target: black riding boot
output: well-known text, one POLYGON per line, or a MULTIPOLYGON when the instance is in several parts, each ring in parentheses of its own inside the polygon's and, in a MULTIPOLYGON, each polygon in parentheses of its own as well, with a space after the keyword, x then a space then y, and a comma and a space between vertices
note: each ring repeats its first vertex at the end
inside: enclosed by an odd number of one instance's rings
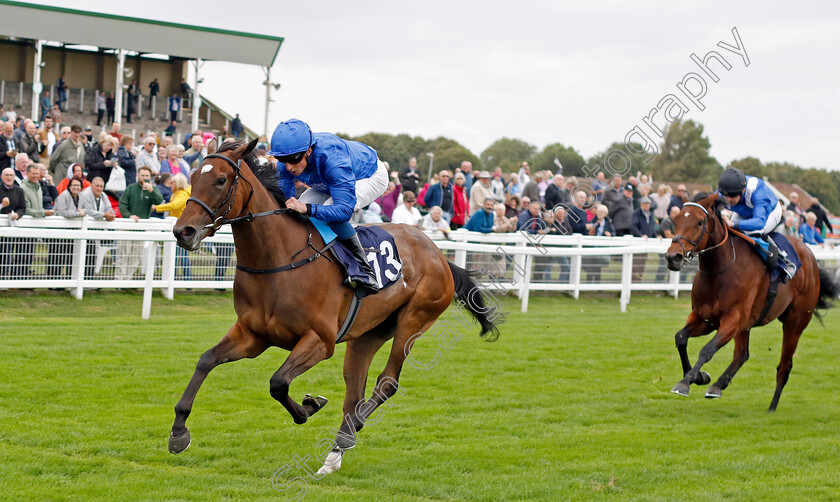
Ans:
POLYGON ((354 234, 350 239, 340 240, 354 256, 359 264, 361 269, 368 277, 368 282, 356 284, 354 287, 362 287, 374 293, 378 292, 380 289, 375 275, 367 260, 366 254, 359 239, 358 234, 354 234))
POLYGON ((782 260, 784 267, 784 273, 780 275, 780 281, 784 283, 788 282, 793 276, 796 270, 795 265, 784 257, 782 256, 781 251, 770 236, 766 236, 764 237, 768 244, 768 253, 766 265, 768 270, 771 274, 777 268, 779 260, 782 260))

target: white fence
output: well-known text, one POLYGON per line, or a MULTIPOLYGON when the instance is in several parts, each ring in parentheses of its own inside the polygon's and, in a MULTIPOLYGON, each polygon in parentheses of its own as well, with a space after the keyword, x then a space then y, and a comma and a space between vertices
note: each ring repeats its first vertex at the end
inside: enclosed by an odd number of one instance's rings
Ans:
MULTIPOLYGON (((175 289, 232 289, 236 260, 230 227, 222 228, 196 252, 187 252, 177 247, 171 231, 175 219, 97 221, 86 217, 79 219, 23 217, 12 226, 5 215, 0 221, 0 289, 35 288, 70 289, 76 298, 82 299, 86 288, 143 288, 142 318, 149 319, 153 289, 160 289, 164 298, 173 299, 175 289)), ((696 262, 675 273, 665 269, 664 253, 671 241, 628 237, 550 236, 531 235, 520 232, 500 234, 483 234, 458 230, 445 239, 440 233, 430 235, 446 256, 458 266, 482 272, 482 285, 494 290, 518 295, 523 313, 527 311, 530 293, 538 291, 564 292, 577 299, 582 291, 618 292, 621 312, 625 312, 633 291, 663 291, 675 297, 682 291, 689 291, 697 268, 696 262)), ((834 269, 840 264, 840 250, 814 247, 813 251, 823 267, 834 269)))

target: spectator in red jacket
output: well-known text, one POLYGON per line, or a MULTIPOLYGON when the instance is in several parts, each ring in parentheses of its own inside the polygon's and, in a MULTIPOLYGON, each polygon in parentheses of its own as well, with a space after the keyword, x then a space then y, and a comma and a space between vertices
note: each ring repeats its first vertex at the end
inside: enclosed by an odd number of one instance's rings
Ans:
POLYGON ((468 209, 468 201, 466 193, 466 178, 463 172, 455 173, 454 179, 453 194, 453 209, 452 218, 450 224, 451 229, 454 230, 465 225, 467 209, 468 209))

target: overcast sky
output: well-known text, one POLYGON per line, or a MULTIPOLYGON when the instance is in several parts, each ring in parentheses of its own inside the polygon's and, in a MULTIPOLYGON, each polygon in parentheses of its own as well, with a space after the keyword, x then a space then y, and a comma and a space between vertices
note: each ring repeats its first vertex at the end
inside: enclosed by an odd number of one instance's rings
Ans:
MULTIPOLYGON (((712 144, 712 154, 723 164, 750 155, 765 161, 787 161, 807 167, 840 168, 840 152, 834 146, 840 133, 840 100, 837 95, 840 54, 840 6, 835 2, 798 2, 550 1, 546 0, 504 1, 290 1, 116 2, 109 0, 88 0, 75 8, 286 37, 273 69, 272 80, 282 83, 271 109, 271 125, 294 116, 309 122, 314 130, 361 134, 371 131, 454 138, 477 154, 500 137, 517 137, 541 148, 555 141, 575 147, 585 158, 622 139, 667 93, 675 94, 690 106, 686 117, 702 123, 712 144), (689 71, 701 73, 708 85, 702 112, 678 91, 677 85, 689 71), (729 72, 711 62, 720 80, 716 84, 689 59, 692 52, 702 58, 715 49, 733 66, 729 72), (715 45, 721 41, 735 46, 732 28, 736 26, 750 62, 748 68, 741 57, 715 45)), ((232 63, 207 62, 201 92, 258 131, 263 127, 264 91, 261 69, 232 63)))

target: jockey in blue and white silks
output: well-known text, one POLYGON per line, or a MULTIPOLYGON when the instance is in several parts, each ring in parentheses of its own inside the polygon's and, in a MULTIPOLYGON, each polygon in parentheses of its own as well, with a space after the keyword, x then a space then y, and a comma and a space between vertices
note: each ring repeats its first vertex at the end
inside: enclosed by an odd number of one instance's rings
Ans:
POLYGON ((277 169, 281 187, 287 196, 286 207, 326 222, 337 235, 340 241, 353 253, 362 269, 369 276, 369 282, 360 286, 373 291, 378 291, 378 281, 366 258, 365 253, 354 228, 349 222, 355 209, 366 207, 384 193, 388 185, 387 167, 379 160, 375 149, 361 143, 342 139, 330 133, 313 133, 307 124, 297 119, 293 119, 279 123, 272 136, 269 154, 278 159, 277 169), (295 181, 300 181, 309 187, 299 198, 295 197, 295 181))
POLYGON ((721 175, 719 179, 718 190, 725 198, 732 212, 731 216, 723 218, 727 225, 751 236, 759 243, 761 255, 765 256, 768 266, 771 271, 776 268, 778 261, 782 261, 787 277, 782 276, 783 283, 792 278, 796 270, 794 264, 787 260, 785 256, 767 234, 773 231, 783 222, 783 211, 774 193, 764 181, 756 177, 746 175, 736 168, 727 168, 721 175))

